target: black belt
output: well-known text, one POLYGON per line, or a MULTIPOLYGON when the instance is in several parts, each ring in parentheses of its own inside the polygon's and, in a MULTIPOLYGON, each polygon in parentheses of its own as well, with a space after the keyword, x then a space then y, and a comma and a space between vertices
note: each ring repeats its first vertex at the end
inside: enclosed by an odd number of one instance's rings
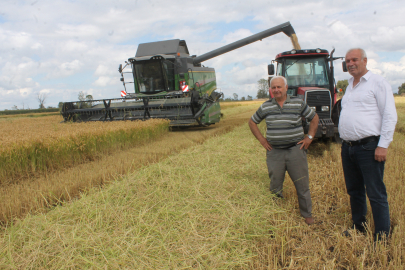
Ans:
POLYGON ((343 142, 350 146, 363 145, 369 142, 375 141, 379 141, 380 137, 381 136, 371 136, 355 141, 349 141, 343 140, 343 142))

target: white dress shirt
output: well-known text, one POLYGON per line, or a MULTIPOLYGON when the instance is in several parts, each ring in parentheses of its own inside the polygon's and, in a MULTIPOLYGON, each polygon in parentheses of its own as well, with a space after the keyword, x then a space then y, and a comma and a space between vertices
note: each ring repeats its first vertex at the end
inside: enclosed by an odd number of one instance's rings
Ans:
POLYGON ((349 84, 343 97, 341 102, 342 108, 339 121, 339 132, 341 139, 349 141, 354 141, 373 136, 381 135, 378 145, 380 147, 387 148, 393 139, 397 118, 397 114, 392 90, 390 85, 383 77, 368 71, 365 75, 361 77, 359 83, 353 87, 353 77, 348 80, 349 84))

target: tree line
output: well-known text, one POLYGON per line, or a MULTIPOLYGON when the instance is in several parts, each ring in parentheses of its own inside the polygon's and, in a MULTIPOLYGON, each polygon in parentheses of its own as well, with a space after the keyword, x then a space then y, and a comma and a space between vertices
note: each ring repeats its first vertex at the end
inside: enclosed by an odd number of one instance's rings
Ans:
MULTIPOLYGON (((342 89, 342 93, 344 94, 349 83, 348 84, 348 80, 339 80, 337 83, 336 88, 338 89, 342 89)), ((398 93, 397 93, 398 95, 405 94, 405 83, 402 83, 402 85, 398 87, 398 93)))

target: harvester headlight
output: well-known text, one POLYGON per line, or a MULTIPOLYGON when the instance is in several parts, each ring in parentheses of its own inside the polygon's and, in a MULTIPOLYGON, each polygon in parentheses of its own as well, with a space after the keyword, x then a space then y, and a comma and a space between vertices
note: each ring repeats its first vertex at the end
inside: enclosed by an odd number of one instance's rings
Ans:
POLYGON ((321 49, 317 48, 316 51, 318 53, 322 52, 321 51, 321 49))
POLYGON ((294 54, 296 53, 296 50, 290 50, 292 51, 289 53, 294 54))
POLYGON ((314 106, 309 108, 313 109, 312 110, 316 111, 316 107, 314 106))
POLYGON ((329 111, 329 106, 322 106, 321 109, 321 111, 329 111))

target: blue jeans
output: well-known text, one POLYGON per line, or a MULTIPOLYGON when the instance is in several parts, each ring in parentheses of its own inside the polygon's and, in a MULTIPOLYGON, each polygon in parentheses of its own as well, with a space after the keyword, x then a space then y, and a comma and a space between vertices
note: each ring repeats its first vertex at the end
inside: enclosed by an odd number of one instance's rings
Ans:
POLYGON ((390 219, 386 188, 383 181, 384 167, 385 162, 377 162, 374 157, 378 141, 373 141, 362 145, 350 146, 345 143, 342 144, 341 157, 347 191, 350 197, 350 201, 353 224, 360 228, 366 221, 367 206, 366 199, 366 194, 368 196, 372 210, 375 228, 375 234, 383 235, 384 234, 388 236, 390 229, 390 219))

